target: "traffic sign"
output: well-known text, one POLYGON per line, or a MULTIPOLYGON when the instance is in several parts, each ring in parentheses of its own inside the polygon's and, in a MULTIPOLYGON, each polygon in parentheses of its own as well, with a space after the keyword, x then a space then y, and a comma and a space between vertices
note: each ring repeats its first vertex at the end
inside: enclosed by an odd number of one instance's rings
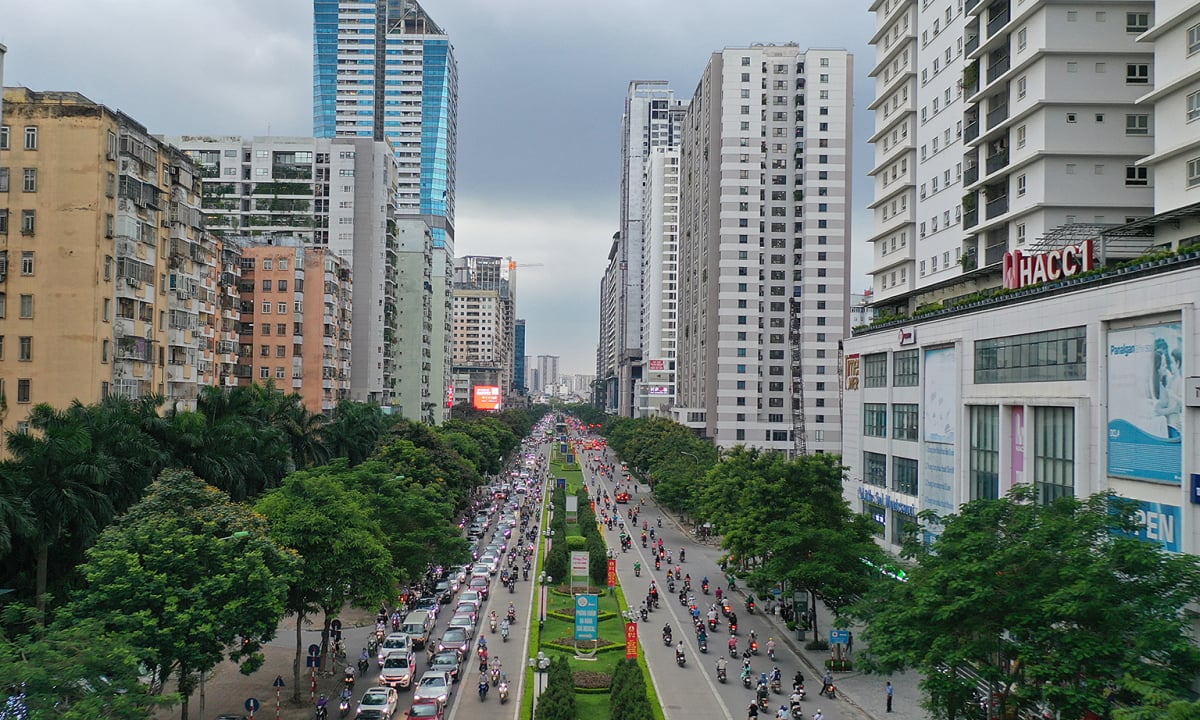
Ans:
POLYGON ((251 713, 257 712, 260 709, 261 705, 258 699, 251 697, 246 700, 244 706, 247 711, 251 713))
POLYGON ((316 655, 314 656, 308 656, 306 659, 306 667, 313 668, 321 668, 321 655, 316 655))
POLYGON ((273 682, 273 687, 278 688, 285 687, 285 682, 280 674, 273 682))
POLYGON ((314 643, 308 647, 308 652, 309 656, 319 656, 321 649, 319 645, 314 643))
POLYGON ((835 629, 830 631, 829 638, 830 636, 830 644, 849 644, 850 631, 847 629, 835 629))
POLYGON ((342 627, 342 622, 338 619, 333 619, 330 624, 330 627, 334 630, 340 630, 342 627))

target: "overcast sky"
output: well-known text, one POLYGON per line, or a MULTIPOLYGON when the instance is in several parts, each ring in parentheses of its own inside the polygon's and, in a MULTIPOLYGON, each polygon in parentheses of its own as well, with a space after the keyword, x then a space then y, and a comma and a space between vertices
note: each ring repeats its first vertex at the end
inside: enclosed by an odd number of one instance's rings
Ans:
MULTIPOLYGON (((866 43, 875 28, 865 3, 819 0, 421 0, 425 9, 449 33, 458 60, 459 82, 456 254, 510 255, 520 263, 544 264, 518 271, 518 316, 527 319, 527 355, 559 354, 564 373, 595 373, 599 284, 618 219, 619 156, 618 135, 624 95, 630 79, 665 79, 686 101, 713 50, 750 44, 796 42, 803 47, 845 47, 855 54, 854 291, 866 287, 869 184, 872 81, 866 77, 874 58, 866 43)), ((155 134, 312 135, 312 4, 310 0, 0 0, 0 42, 8 46, 4 83, 40 90, 74 90, 140 120, 155 134)))

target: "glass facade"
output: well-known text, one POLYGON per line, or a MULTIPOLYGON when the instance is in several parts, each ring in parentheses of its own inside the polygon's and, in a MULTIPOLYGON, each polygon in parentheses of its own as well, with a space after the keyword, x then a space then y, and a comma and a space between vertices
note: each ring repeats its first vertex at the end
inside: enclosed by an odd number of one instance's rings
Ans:
POLYGON ((999 495, 999 408, 995 406, 969 406, 970 440, 968 464, 970 500, 997 499, 999 495))
POLYGON ((919 439, 919 417, 920 413, 918 404, 897 403, 893 405, 893 438, 898 440, 915 441, 919 439))
POLYGON ((868 484, 880 487, 887 488, 887 456, 882 454, 870 452, 863 452, 863 474, 864 482, 868 484))
POLYGON ((914 459, 893 457, 893 467, 892 490, 914 496, 918 494, 918 461, 914 459))
POLYGON ((882 403, 865 403, 863 411, 864 424, 863 435, 871 437, 887 437, 887 405, 882 403))
POLYGON ((1034 412, 1034 484, 1038 502, 1048 504, 1061 497, 1074 495, 1074 409, 1067 407, 1035 407, 1034 412))
POLYGON ((920 358, 918 349, 900 351, 893 353, 893 386, 898 387, 916 387, 919 383, 920 358))
POLYGON ((887 386, 887 353, 875 353, 877 354, 868 355, 863 358, 864 370, 864 385, 868 388, 879 388, 887 386))
POLYGON ((335 137, 336 127, 337 62, 338 11, 339 0, 314 0, 314 60, 313 77, 314 87, 313 108, 313 132, 315 137, 324 138, 335 137))
POLYGON ((1022 382, 1038 382, 1086 379, 1086 327, 1081 326, 1071 328, 975 341, 975 354, 974 383, 979 384, 1022 382))

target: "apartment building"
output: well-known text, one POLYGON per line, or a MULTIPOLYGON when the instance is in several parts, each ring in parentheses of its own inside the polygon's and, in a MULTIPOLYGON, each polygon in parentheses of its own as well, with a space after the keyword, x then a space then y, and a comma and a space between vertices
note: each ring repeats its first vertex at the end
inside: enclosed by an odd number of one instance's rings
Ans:
POLYGON ((724 447, 740 444, 791 453, 838 452, 841 444, 838 393, 838 344, 848 325, 851 143, 852 55, 841 49, 802 49, 795 45, 753 45, 714 52, 687 109, 681 150, 677 396, 673 416, 724 447))
POLYGON ((136 398, 158 393, 170 403, 193 403, 199 387, 219 377, 214 352, 219 278, 215 276, 217 244, 203 233, 199 209, 201 189, 198 172, 185 155, 153 137, 137 121, 74 92, 37 92, 24 88, 5 88, 0 143, 0 232, 5 238, 0 263, 0 391, 9 405, 2 422, 6 428, 21 428, 32 404, 45 402, 61 408, 74 400, 92 403, 112 394, 136 398))
POLYGON ((290 237, 312 247, 327 248, 351 267, 355 275, 355 313, 352 343, 356 360, 351 371, 351 398, 387 406, 402 402, 396 395, 399 249, 394 205, 398 180, 395 160, 388 144, 364 138, 248 137, 179 136, 167 139, 185 151, 201 169, 204 186, 203 207, 209 229, 226 235, 253 238, 290 237))
POLYGON ((452 335, 453 339, 452 367, 456 378, 467 377, 468 386, 499 386, 502 399, 514 395, 514 357, 516 310, 515 264, 510 258, 479 256, 457 258, 452 289, 453 319, 452 335))
POLYGON ((330 413, 340 401, 351 396, 352 279, 349 264, 326 247, 313 247, 295 237, 255 238, 242 240, 241 277, 238 286, 241 306, 239 379, 242 385, 273 383, 282 390, 299 394, 310 413, 330 413))
POLYGON ((667 415, 675 400, 676 337, 678 298, 679 190, 680 152, 677 147, 661 146, 651 149, 643 164, 642 199, 642 290, 641 309, 642 347, 641 378, 635 388, 635 416, 667 415))
POLYGON ((444 408, 450 404, 444 392, 434 392, 433 337, 433 284, 432 280, 433 246, 432 231, 423 219, 399 217, 396 221, 398 249, 397 336, 406 340, 397 347, 397 393, 399 400, 393 411, 405 418, 433 424, 443 417, 444 408))

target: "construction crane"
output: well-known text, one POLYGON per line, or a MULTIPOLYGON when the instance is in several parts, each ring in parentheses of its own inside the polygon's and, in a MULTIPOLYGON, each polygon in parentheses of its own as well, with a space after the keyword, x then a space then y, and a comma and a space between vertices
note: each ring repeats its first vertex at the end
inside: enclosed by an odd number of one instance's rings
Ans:
POLYGON ((544 267, 544 263, 518 263, 515 261, 509 260, 508 268, 511 272, 519 267, 523 268, 532 267, 544 267))
POLYGON ((792 359, 792 409, 793 452, 795 457, 807 455, 807 446, 804 393, 803 357, 803 318, 801 297, 792 297, 791 302, 791 319, 789 330, 792 359))

